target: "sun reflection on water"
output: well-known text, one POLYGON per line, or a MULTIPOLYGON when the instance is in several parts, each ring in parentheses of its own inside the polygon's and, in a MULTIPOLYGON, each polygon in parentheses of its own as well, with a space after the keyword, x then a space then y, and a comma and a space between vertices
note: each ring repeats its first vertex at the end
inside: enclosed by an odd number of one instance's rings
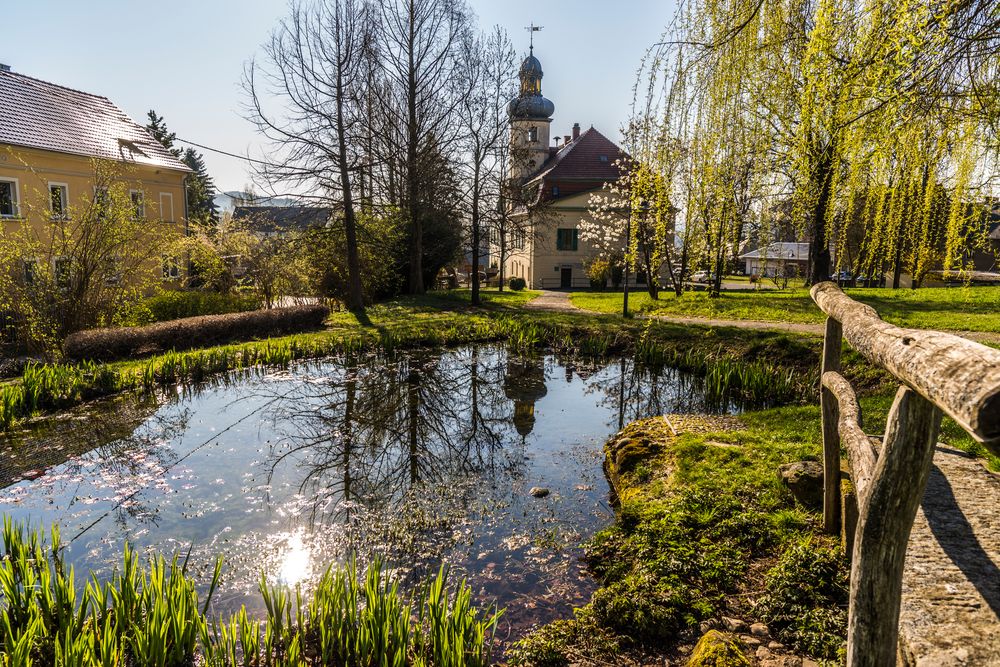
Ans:
POLYGON ((304 540, 302 530, 285 535, 286 545, 279 560, 278 579, 284 585, 295 585, 307 579, 311 573, 311 550, 304 540))

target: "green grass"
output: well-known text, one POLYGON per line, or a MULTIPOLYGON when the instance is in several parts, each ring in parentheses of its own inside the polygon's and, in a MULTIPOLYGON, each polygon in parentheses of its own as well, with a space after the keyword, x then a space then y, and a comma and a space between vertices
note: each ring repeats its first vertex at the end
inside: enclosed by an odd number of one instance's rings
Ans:
POLYGON ((326 571, 307 602, 299 589, 290 590, 261 579, 260 590, 266 611, 264 619, 251 618, 244 608, 228 619, 211 618, 210 603, 224 572, 219 560, 203 598, 181 559, 157 556, 144 564, 126 544, 120 570, 110 581, 90 580, 81 590, 63 559, 58 530, 54 529, 47 544, 41 534, 5 519, 0 552, 0 667, 25 667, 55 665, 62 667, 189 667, 196 664, 212 667, 302 667, 326 665, 404 667, 483 667, 490 665, 494 633, 500 613, 476 609, 466 582, 450 586, 445 568, 407 597, 377 561, 361 577, 353 563, 326 571))
MULTIPOLYGON (((957 288, 926 288, 915 290, 870 289, 860 288, 845 290, 849 296, 874 307, 886 321, 906 327, 987 332, 1000 332, 1000 287, 961 287, 957 288)), ((640 313, 670 316, 721 319, 773 321, 820 324, 825 318, 812 301, 806 288, 782 290, 736 291, 725 292, 715 299, 706 292, 686 292, 680 299, 669 292, 662 293, 660 299, 652 300, 646 292, 630 293, 630 307, 640 313)), ((604 313, 621 313, 622 293, 594 292, 580 292, 571 295, 572 304, 584 309, 604 313)))
POLYGON ((47 411, 67 408, 80 402, 125 391, 150 392, 179 383, 202 381, 213 374, 260 366, 284 366, 295 360, 376 350, 388 353, 400 349, 504 341, 514 350, 533 353, 544 348, 563 354, 604 357, 610 354, 632 354, 645 363, 674 364, 708 378, 710 388, 720 400, 737 400, 750 407, 804 398, 817 378, 819 340, 811 337, 806 341, 775 332, 707 330, 693 337, 691 327, 646 321, 629 321, 580 313, 523 312, 519 307, 534 294, 489 292, 482 308, 471 308, 464 293, 459 291, 399 299, 370 308, 362 317, 350 312, 334 313, 323 331, 180 352, 169 352, 151 357, 104 364, 52 364, 31 366, 19 380, 0 385, 0 431, 10 429, 25 419, 47 411))

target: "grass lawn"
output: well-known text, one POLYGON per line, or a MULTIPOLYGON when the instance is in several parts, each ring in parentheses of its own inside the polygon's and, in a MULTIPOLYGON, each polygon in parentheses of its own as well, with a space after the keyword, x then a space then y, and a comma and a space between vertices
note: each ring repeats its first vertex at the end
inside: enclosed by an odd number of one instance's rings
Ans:
MULTIPOLYGON (((874 307, 886 321, 906 327, 993 332, 1000 332, 1000 287, 961 287, 957 288, 926 288, 915 290, 868 289, 858 288, 845 290, 849 296, 874 307)), ((726 292, 714 299, 705 292, 688 292, 678 299, 672 292, 663 292, 659 300, 653 301, 646 292, 630 293, 630 305, 636 312, 669 316, 813 323, 821 323, 825 317, 812 302, 807 289, 726 292)), ((605 313, 620 313, 622 306, 622 293, 596 292, 580 292, 571 295, 572 303, 580 308, 605 313)))

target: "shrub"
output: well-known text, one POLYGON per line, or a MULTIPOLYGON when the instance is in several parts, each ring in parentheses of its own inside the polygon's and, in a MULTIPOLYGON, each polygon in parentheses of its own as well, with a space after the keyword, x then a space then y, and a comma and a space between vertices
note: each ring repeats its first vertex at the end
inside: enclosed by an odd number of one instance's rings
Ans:
POLYGON ((846 560, 836 546, 826 546, 810 538, 792 546, 782 554, 776 566, 769 570, 766 581, 766 592, 756 608, 778 640, 816 657, 834 660, 843 649, 843 638, 846 634, 849 586, 846 560))
POLYGON ((586 264, 586 271, 592 288, 602 290, 606 288, 608 280, 611 275, 611 264, 607 259, 599 258, 595 258, 586 264))
POLYGON ((143 301, 146 319, 135 324, 145 324, 200 316, 252 311, 260 308, 262 304, 258 296, 242 293, 223 293, 203 291, 168 291, 143 301))
POLYGON ((174 350, 213 346, 233 341, 284 335, 320 327, 329 314, 329 308, 320 304, 295 307, 179 319, 145 326, 88 330, 73 334, 65 340, 63 350, 67 358, 74 360, 109 360, 141 356, 174 350))
POLYGON ((520 291, 526 288, 526 282, 523 278, 515 277, 510 279, 508 284, 510 289, 514 291, 520 291))

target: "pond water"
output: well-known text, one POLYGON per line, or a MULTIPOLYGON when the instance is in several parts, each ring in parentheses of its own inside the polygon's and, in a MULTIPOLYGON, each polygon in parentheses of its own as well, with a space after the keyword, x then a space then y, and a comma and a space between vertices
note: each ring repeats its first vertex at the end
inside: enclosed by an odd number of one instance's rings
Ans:
POLYGON ((718 411, 704 402, 700 381, 673 370, 644 368, 624 359, 599 364, 551 356, 519 357, 491 345, 356 359, 299 363, 282 372, 242 372, 156 398, 108 400, 40 422, 0 443, 0 512, 37 526, 58 523, 79 582, 90 572, 107 577, 118 563, 125 540, 147 552, 190 554, 194 573, 207 577, 217 555, 224 556, 226 571, 216 609, 260 608, 256 588, 262 572, 271 580, 306 586, 330 564, 381 555, 406 582, 448 563, 456 575, 467 577, 479 599, 506 608, 501 634, 516 639, 529 625, 568 616, 572 607, 586 602, 595 586, 580 558, 580 544, 612 520, 601 450, 606 438, 632 419, 664 413, 718 411), (545 499, 528 495, 535 485, 552 491, 545 499))

